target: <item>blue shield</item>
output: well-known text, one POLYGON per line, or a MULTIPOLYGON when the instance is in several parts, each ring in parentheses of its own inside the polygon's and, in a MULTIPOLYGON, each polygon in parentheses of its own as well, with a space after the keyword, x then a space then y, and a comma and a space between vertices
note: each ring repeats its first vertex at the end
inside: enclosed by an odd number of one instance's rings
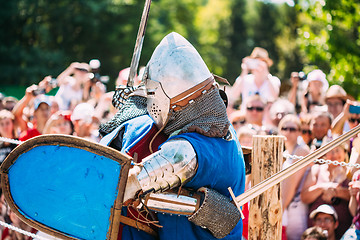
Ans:
POLYGON ((12 210, 26 223, 42 231, 55 236, 67 239, 116 239, 119 226, 119 218, 131 158, 111 148, 76 137, 60 135, 44 135, 29 140, 14 149, 1 166, 1 183, 5 197, 12 210))

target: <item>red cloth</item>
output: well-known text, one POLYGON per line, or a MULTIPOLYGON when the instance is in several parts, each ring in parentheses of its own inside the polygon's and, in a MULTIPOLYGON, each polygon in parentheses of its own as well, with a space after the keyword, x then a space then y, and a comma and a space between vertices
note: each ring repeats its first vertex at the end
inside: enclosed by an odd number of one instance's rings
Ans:
MULTIPOLYGON (((140 163, 142 160, 144 158, 151 154, 149 147, 151 141, 155 135, 158 131, 157 127, 154 124, 153 126, 147 134, 141 138, 141 139, 135 146, 130 149, 127 153, 129 156, 133 157, 136 152, 138 154, 136 163, 140 163)), ((152 151, 154 152, 158 151, 159 146, 164 142, 165 142, 168 137, 162 132, 161 133, 157 135, 152 144, 152 151)), ((138 218, 142 220, 153 221, 152 219, 148 219, 144 216, 139 214, 139 212, 138 212, 131 207, 130 207, 127 212, 126 216, 134 220, 138 218), (132 214, 128 214, 130 210, 132 214)), ((122 222, 119 227, 118 240, 122 240, 122 233, 124 225, 122 222)), ((145 224, 155 230, 157 229, 152 225, 148 224, 145 224)))
POLYGON ((249 214, 248 203, 247 203, 243 205, 242 212, 244 216, 243 223, 243 237, 246 239, 248 239, 248 222, 249 214))
POLYGON ((30 129, 29 129, 22 133, 19 139, 21 141, 25 141, 36 136, 42 135, 41 134, 36 128, 32 128, 30 129))
MULTIPOLYGON (((158 131, 157 127, 154 125, 147 134, 143 137, 141 139, 138 143, 127 152, 128 155, 132 157, 134 156, 134 152, 138 154, 136 163, 140 163, 142 160, 144 158, 151 154, 149 147, 151 141, 155 135, 158 131)), ((152 144, 152 151, 154 152, 158 151, 158 147, 167 140, 168 136, 167 136, 162 132, 157 135, 152 144)))

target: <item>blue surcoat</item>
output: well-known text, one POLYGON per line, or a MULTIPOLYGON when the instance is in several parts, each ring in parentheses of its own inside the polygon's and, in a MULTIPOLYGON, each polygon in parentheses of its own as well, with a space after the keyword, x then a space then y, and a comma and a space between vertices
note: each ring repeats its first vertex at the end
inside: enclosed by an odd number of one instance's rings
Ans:
MULTIPOLYGON (((234 137, 230 142, 222 138, 212 138, 196 133, 186 133, 175 136, 172 138, 183 138, 190 142, 196 151, 198 164, 198 168, 194 177, 183 187, 188 187, 196 189, 204 186, 215 190, 224 195, 230 197, 227 187, 231 187, 235 194, 237 196, 244 192, 245 176, 245 170, 243 156, 241 148, 234 130, 231 126, 230 129, 234 137)), ((166 239, 177 240, 184 239, 188 240, 197 239, 216 239, 209 231, 193 224, 185 217, 173 216, 158 214, 159 223, 164 227, 159 230, 160 239, 166 239)), ((237 225, 229 235, 223 239, 241 239, 242 233, 242 220, 237 225)))
MULTIPOLYGON (((230 198, 227 188, 231 187, 235 194, 237 196, 244 192, 245 178, 245 167, 241 147, 236 137, 236 133, 231 125, 230 130, 233 136, 231 140, 226 140, 222 138, 212 138, 196 133, 184 133, 168 139, 181 138, 190 142, 195 150, 197 156, 198 168, 194 177, 182 187, 187 187, 195 189, 202 187, 207 187, 213 189, 230 198)), ((159 239, 179 240, 216 239, 209 231, 193 224, 186 217, 164 214, 158 214, 159 224, 164 227, 159 229, 159 239)), ((128 121, 122 126, 129 130, 130 135, 124 134, 123 145, 123 149, 128 149, 129 144, 133 144, 135 141, 139 141, 139 135, 141 136, 144 131, 154 124, 152 119, 147 114, 128 121), (139 134, 133 134, 135 130, 139 134)), ((124 226, 122 239, 155 239, 148 235, 129 226, 124 226)), ((241 239, 242 233, 242 220, 237 225, 229 235, 223 239, 241 239)))

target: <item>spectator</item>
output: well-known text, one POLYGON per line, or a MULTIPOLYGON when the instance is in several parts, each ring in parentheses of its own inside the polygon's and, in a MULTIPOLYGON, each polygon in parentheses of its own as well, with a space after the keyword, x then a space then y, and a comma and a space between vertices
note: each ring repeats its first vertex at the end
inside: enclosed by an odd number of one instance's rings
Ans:
POLYGON ((242 69, 241 75, 236 79, 229 96, 229 106, 233 106, 235 101, 241 96, 242 102, 240 110, 245 111, 246 104, 250 96, 257 94, 262 98, 264 102, 272 102, 276 100, 279 95, 280 88, 281 82, 277 77, 273 76, 269 73, 269 69, 272 65, 273 61, 269 58, 268 53, 265 49, 258 47, 254 48, 254 49, 249 57, 245 57, 242 61, 241 67, 242 69))
MULTIPOLYGON (((120 71, 116 80, 116 86, 126 86, 129 77, 130 71, 130 67, 126 67, 128 68, 125 68, 120 71)), ((135 75, 134 82, 134 86, 135 86, 139 85, 141 81, 145 71, 145 67, 144 66, 140 66, 139 71, 139 75, 135 75)))
POLYGON ((343 132, 344 126, 347 122, 349 124, 349 128, 352 129, 357 126, 360 122, 360 112, 357 110, 360 109, 360 103, 356 101, 347 100, 344 106, 343 110, 337 117, 334 121, 332 125, 332 132, 336 134, 342 134, 343 132), (354 108, 354 112, 352 109, 349 108, 354 108))
POLYGON ((50 104, 49 97, 45 95, 39 95, 34 100, 33 90, 34 92, 34 86, 30 86, 32 87, 27 88, 25 96, 22 98, 14 108, 13 112, 15 117, 15 121, 20 127, 22 131, 19 140, 23 141, 27 140, 35 136, 41 135, 46 123, 50 116, 51 111, 50 110, 50 104), (23 114, 24 109, 31 100, 33 100, 33 109, 34 109, 32 122, 31 123, 24 119, 23 114))
POLYGON ((320 106, 325 104, 324 99, 325 94, 329 86, 326 76, 321 70, 317 69, 318 70, 314 70, 308 74, 307 78, 308 86, 303 98, 302 97, 301 106, 301 112, 307 113, 311 112, 313 107, 316 106, 320 106))
MULTIPOLYGON (((12 111, 15 117, 15 123, 16 131, 20 131, 22 135, 27 134, 28 131, 32 132, 30 136, 32 137, 41 134, 47 120, 50 116, 51 112, 50 110, 51 104, 49 96, 43 95, 52 89, 51 77, 47 76, 37 85, 34 84, 27 88, 24 96, 21 100, 17 102, 12 111), (49 111, 47 111, 47 107, 42 105, 41 103, 45 103, 49 106, 49 111), (37 109, 40 105, 41 104, 41 108, 39 110, 37 109), (32 130, 37 129, 37 132, 32 130), (33 110, 35 106, 35 111, 33 110)), ((28 140, 27 136, 26 138, 22 140, 28 140)))
POLYGON ((95 119, 100 121, 100 123, 104 123, 108 121, 115 115, 117 110, 112 104, 112 100, 114 93, 115 92, 108 92, 102 95, 97 103, 95 110, 95 119))
POLYGON ((106 93, 106 88, 105 83, 108 83, 110 77, 106 76, 101 76, 100 71, 101 62, 97 59, 93 59, 89 61, 89 65, 91 69, 91 73, 89 73, 89 75, 90 81, 87 81, 84 85, 84 93, 83 100, 91 104, 95 107, 97 107, 97 106, 101 100, 102 96, 106 93))
MULTIPOLYGON (((334 121, 332 125, 332 129, 333 133, 340 134, 344 133, 343 132, 344 126, 348 121, 349 128, 352 129, 356 127, 360 122, 360 114, 355 111, 352 114, 350 111, 350 106, 354 107, 355 105, 355 110, 360 108, 359 107, 359 102, 348 100, 347 101, 344 106, 343 112, 339 114, 337 118, 334 121)), ((360 140, 359 136, 356 136, 351 138, 348 142, 348 147, 349 145, 348 151, 350 155, 350 161, 353 165, 354 164, 360 163, 360 140)), ((357 170, 355 167, 351 167, 350 172, 352 174, 357 170)))
MULTIPOLYGON (((343 111, 338 116, 334 121, 332 125, 332 132, 336 134, 342 134, 343 132, 344 126, 347 122, 349 124, 349 128, 352 129, 356 127, 360 122, 360 113, 356 113, 358 111, 350 112, 350 108, 354 106, 355 110, 356 110, 360 108, 360 103, 355 101, 347 100, 347 102, 345 103, 343 111)), ((358 137, 354 137, 350 139, 349 150, 351 154, 353 150, 354 147, 359 154, 360 152, 360 138, 358 137)))
POLYGON ((8 111, 12 111, 15 105, 17 104, 18 100, 14 97, 8 96, 10 97, 5 97, 2 101, 5 109, 10 110, 8 111))
MULTIPOLYGON (((11 221, 11 225, 12 225, 17 228, 19 228, 27 232, 30 232, 34 234, 38 231, 37 230, 28 225, 21 221, 19 217, 11 210, 9 210, 9 216, 11 221)), ((17 231, 12 230, 8 228, 5 228, 2 233, 2 234, 1 238, 4 240, 23 240, 30 239, 26 237, 21 233, 17 231)))
POLYGON ((59 104, 54 96, 49 96, 49 99, 51 111, 50 110, 51 114, 51 115, 59 111, 60 109, 60 108, 59 104))
POLYGON ((313 227, 311 227, 305 230, 301 237, 301 240, 326 240, 328 239, 327 236, 322 229, 322 228, 315 226, 313 227))
POLYGON ((264 110, 266 105, 265 104, 260 96, 256 94, 252 96, 247 99, 246 108, 245 120, 247 124, 255 125, 259 127, 263 126, 264 110))
POLYGON ((130 71, 130 67, 123 69, 120 71, 116 80, 116 86, 126 86, 127 84, 128 79, 129 77, 130 71))
MULTIPOLYGON (((309 171, 309 168, 303 168, 282 182, 282 197, 284 213, 283 214, 283 225, 286 226, 286 234, 288 240, 298 240, 307 227, 307 216, 308 206, 301 201, 300 197, 300 193, 306 176, 309 171)), ((295 115, 287 115, 279 122, 279 134, 285 137, 285 153, 293 155, 302 156, 309 154, 309 150, 308 146, 298 144, 297 140, 300 135, 300 127, 301 127, 299 118, 295 115)), ((283 169, 287 168, 297 161, 297 159, 287 158, 283 165, 283 169)))
POLYGON ((253 137, 253 136, 257 134, 257 133, 254 129, 250 128, 247 126, 243 126, 238 129, 237 134, 239 141, 241 145, 241 146, 246 147, 252 147, 253 137))
POLYGON ((72 135, 74 132, 74 126, 70 118, 71 114, 67 111, 59 111, 51 115, 51 116, 45 125, 43 133, 46 134, 59 134, 72 135))
POLYGON ((299 138, 299 142, 302 143, 303 143, 310 147, 313 140, 312 133, 310 127, 311 118, 312 118, 311 114, 302 114, 300 115, 301 129, 301 137, 299 138))
POLYGON ((319 148, 322 144, 323 138, 329 135, 330 135, 330 131, 332 122, 332 118, 330 114, 327 112, 316 112, 312 114, 312 118, 310 124, 310 129, 312 133, 313 141, 311 145, 311 150, 314 150, 319 148))
POLYGON ((306 80, 306 76, 304 72, 292 72, 290 77, 291 87, 291 88, 288 94, 288 100, 293 104, 295 108, 297 113, 301 113, 301 106, 300 104, 302 100, 303 95, 307 86, 308 85, 306 80))
POLYGON ((3 100, 5 98, 4 94, 0 92, 0 110, 4 109, 3 100))
POLYGON ((338 217, 337 211, 331 206, 326 204, 322 204, 324 205, 321 205, 310 213, 310 217, 313 221, 315 224, 315 226, 320 227, 323 231, 324 233, 326 230, 328 240, 334 240, 339 239, 336 234, 336 229, 338 228, 340 219, 338 217))
POLYGON ((95 107, 99 102, 102 96, 106 93, 106 89, 105 85, 101 82, 100 81, 94 82, 90 81, 90 84, 88 88, 89 93, 87 98, 86 98, 88 103, 89 103, 95 107))
MULTIPOLYGON (((11 139, 16 139, 16 136, 14 124, 15 118, 13 114, 9 111, 4 109, 0 111, 0 136, 3 137, 11 139)), ((0 163, 4 161, 4 160, 7 156, 17 145, 15 144, 10 143, 6 142, 0 142, 0 163)))
POLYGON ((229 117, 229 119, 235 130, 237 130, 241 127, 246 123, 245 117, 245 113, 239 110, 232 112, 229 117))
POLYGON ((353 175, 352 180, 349 184, 350 199, 349 204, 349 210, 351 214, 353 217, 353 224, 345 233, 342 238, 342 240, 355 239, 360 239, 360 209, 359 205, 360 197, 360 170, 357 170, 353 175))
MULTIPOLYGON (((337 166, 333 164, 314 164, 311 168, 310 174, 306 177, 304 185, 301 192, 301 199, 304 203, 309 204, 309 211, 313 211, 319 206, 324 204, 332 205, 336 210, 339 216, 339 226, 336 231, 336 238, 339 239, 350 226, 352 217, 349 211, 348 206, 350 195, 348 188, 349 181, 346 177, 347 173, 347 169, 341 166, 337 166)), ((343 144, 333 149, 325 155, 325 159, 332 160, 330 161, 346 162, 347 159, 346 144, 343 144)), ((330 141, 331 138, 324 139, 324 144, 330 141)), ((308 224, 309 226, 313 225, 310 217, 308 224)))
POLYGON ((337 85, 332 85, 327 91, 325 97, 325 102, 328 108, 328 109, 334 120, 343 110, 344 104, 345 104, 348 97, 346 92, 345 91, 341 86, 337 85))
POLYGON ((279 123, 283 117, 289 114, 295 114, 295 108, 293 104, 289 101, 285 99, 279 98, 281 99, 277 99, 274 103, 273 102, 269 111, 270 119, 271 123, 270 121, 268 128, 278 128, 279 123))
POLYGON ((73 62, 70 66, 61 73, 57 78, 57 83, 59 88, 55 96, 60 106, 60 110, 72 110, 79 103, 84 99, 84 93, 88 97, 90 84, 90 79, 89 74, 90 68, 89 64, 85 63, 73 62), (84 86, 88 87, 86 90, 84 86))
POLYGON ((93 120, 95 112, 94 107, 87 103, 79 103, 75 108, 71 116, 71 120, 74 126, 74 135, 91 140, 97 142, 98 142, 98 134, 94 134, 94 133, 98 128, 98 126, 94 126, 93 124, 93 120))

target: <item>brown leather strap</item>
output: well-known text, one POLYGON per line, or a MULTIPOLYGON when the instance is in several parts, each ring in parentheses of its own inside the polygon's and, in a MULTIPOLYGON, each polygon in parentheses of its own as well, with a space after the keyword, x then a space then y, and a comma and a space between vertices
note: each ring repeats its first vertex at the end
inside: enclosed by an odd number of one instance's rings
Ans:
POLYGON ((195 86, 176 96, 170 100, 170 108, 171 108, 175 111, 180 110, 181 108, 189 103, 189 101, 193 100, 200 96, 204 90, 208 90, 213 86, 214 78, 213 76, 209 77, 209 78, 195 86))
POLYGON ((122 215, 120 217, 120 222, 129 226, 133 227, 137 229, 145 232, 153 236, 157 237, 158 235, 156 231, 155 231, 150 227, 133 219, 126 217, 122 215))
POLYGON ((231 85, 230 84, 227 79, 224 78, 217 75, 213 74, 214 77, 217 82, 222 83, 227 85, 231 85))

